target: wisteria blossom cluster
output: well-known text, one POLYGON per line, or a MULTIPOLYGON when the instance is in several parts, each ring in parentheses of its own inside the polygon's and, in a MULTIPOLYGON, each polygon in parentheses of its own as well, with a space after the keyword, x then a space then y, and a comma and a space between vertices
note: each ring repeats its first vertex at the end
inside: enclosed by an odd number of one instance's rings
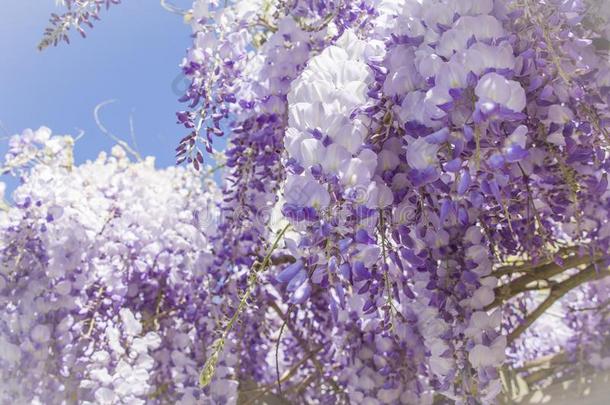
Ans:
POLYGON ((112 5, 120 4, 121 0, 55 0, 66 7, 67 11, 63 15, 52 14, 49 27, 45 29, 44 36, 38 46, 39 51, 51 46, 56 46, 61 42, 70 43, 69 31, 73 29, 79 33, 81 37, 85 38, 87 34, 85 30, 94 26, 94 21, 99 21, 102 10, 107 10, 112 5))
MULTIPOLYGON (((531 388, 610 367, 610 268, 610 192, 607 173, 610 166, 610 83, 608 7, 596 0, 257 0, 214 1, 196 0, 184 18, 192 30, 193 44, 180 66, 192 83, 181 99, 188 106, 176 116, 186 131, 176 150, 177 159, 207 176, 204 154, 215 151, 215 137, 227 137, 228 146, 222 153, 223 190, 188 198, 167 217, 196 219, 198 210, 219 213, 213 227, 201 230, 197 240, 185 239, 182 250, 202 257, 177 264, 183 284, 164 283, 162 304, 171 295, 180 309, 164 318, 168 329, 124 331, 132 316, 141 324, 149 318, 155 295, 110 294, 116 279, 101 278, 98 265, 80 270, 109 309, 102 318, 121 334, 156 333, 160 341, 146 350, 153 359, 141 390, 216 403, 263 403, 376 404, 489 403, 511 396, 514 375, 531 388), (164 345, 176 344, 169 332, 177 324, 194 329, 179 351, 190 368, 168 382, 161 377, 175 372, 154 354, 164 345), (199 370, 199 387, 192 381, 192 369, 199 370)), ((161 273, 153 269, 121 285, 160 283, 161 273)), ((79 367, 79 392, 90 396, 97 381, 79 367)), ((120 240, 129 247, 159 238, 144 231, 120 240)), ((26 203, 19 190, 16 200, 19 210, 37 209, 34 196, 26 203)), ((148 197, 129 194, 127 208, 148 203, 148 197)), ((23 134, 14 146, 28 151, 31 134, 23 134)), ((102 257, 100 247, 81 249, 87 256, 102 257)), ((179 225, 172 221, 160 228, 173 235, 179 225)), ((106 398, 124 393, 104 384, 106 398)), ((44 177, 33 172, 25 186, 44 177)), ((170 235, 164 241, 176 255, 170 235)), ((160 290, 137 285, 136 291, 160 290)), ((30 329, 44 322, 34 317, 30 329)), ((8 163, 20 154, 9 152, 8 163)), ((15 295, 23 287, 6 289, 15 295)), ((8 337, 22 333, 13 327, 8 337)))
MULTIPOLYGON (((94 403, 98 404, 201 403, 202 395, 198 384, 200 363, 204 360, 206 342, 214 330, 214 319, 220 315, 212 304, 208 275, 205 271, 212 262, 210 239, 214 234, 218 217, 216 202, 220 193, 212 180, 202 181, 194 171, 180 168, 156 170, 152 159, 131 163, 122 147, 115 147, 109 155, 102 153, 96 160, 75 167, 72 162, 73 138, 53 135, 49 129, 41 128, 12 137, 4 167, 22 177, 23 183, 13 192, 14 205, 0 215, 0 404, 94 403)), ((218 389, 229 390, 230 382, 218 389)))

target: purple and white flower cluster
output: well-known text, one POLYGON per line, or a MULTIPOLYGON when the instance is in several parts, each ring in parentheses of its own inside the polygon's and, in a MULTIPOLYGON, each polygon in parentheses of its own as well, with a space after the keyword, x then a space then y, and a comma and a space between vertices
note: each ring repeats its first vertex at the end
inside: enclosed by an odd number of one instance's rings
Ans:
MULTIPOLYGON (((610 76, 607 9, 598 0, 369 0, 228 1, 196 0, 185 18, 193 32, 193 43, 180 67, 192 83, 182 99, 189 107, 176 115, 188 132, 176 149, 178 161, 202 170, 204 151, 214 152, 214 136, 227 136, 221 192, 208 182, 204 194, 190 171, 168 170, 164 178, 147 165, 116 156, 93 163, 113 169, 86 182, 88 165, 72 168, 70 153, 59 155, 64 142, 43 132, 29 132, 11 142, 7 171, 37 159, 4 220, 6 269, 28 264, 21 277, 7 271, 2 280, 9 304, 4 337, 16 349, 3 352, 12 378, 20 378, 25 362, 36 361, 66 372, 33 381, 93 401, 159 400, 227 403, 284 400, 294 403, 425 404, 447 400, 459 404, 494 403, 506 388, 508 367, 533 386, 575 370, 610 369, 608 296, 610 238, 608 170, 610 166, 610 76), (55 284, 83 279, 76 302, 72 288, 60 297, 55 284), (87 215, 77 216, 76 196, 86 196, 87 215), (75 338, 84 323, 91 330, 85 340, 75 338), (69 313, 77 326, 57 326, 69 313), (55 351, 47 345, 60 338, 68 341, 55 351), (58 157, 45 164, 43 149, 58 157), (202 215, 213 216, 213 226, 202 222, 202 215), (80 375, 72 386, 61 378, 80 375), (203 370, 199 390, 195 370, 203 370), (36 309, 39 301, 50 314, 36 309)), ((24 388, 30 394, 45 387, 24 388)))
POLYGON ((38 46, 39 51, 51 46, 56 46, 61 42, 70 43, 69 31, 73 29, 77 31, 81 37, 86 38, 86 28, 93 28, 94 22, 99 20, 102 10, 107 10, 112 5, 120 4, 121 0, 56 0, 57 3, 65 6, 67 10, 64 14, 60 15, 53 13, 49 21, 51 25, 45 29, 43 38, 38 46))
MULTIPOLYGON (((14 205, 0 214, 0 359, 0 403, 82 403, 115 404, 173 403, 194 404, 205 398, 198 386, 199 367, 205 356, 205 342, 213 338, 214 318, 222 315, 211 305, 208 288, 209 274, 205 271, 212 262, 210 238, 214 235, 219 213, 216 203, 220 193, 212 180, 202 182, 194 171, 177 168, 156 170, 152 158, 131 163, 122 147, 114 147, 110 156, 103 153, 94 161, 77 166, 72 163, 73 138, 53 135, 49 129, 41 128, 12 137, 5 165, 22 177, 22 184, 13 192, 14 205)), ((224 383, 210 391, 207 397, 221 401, 236 394, 231 381, 221 379, 224 383)))

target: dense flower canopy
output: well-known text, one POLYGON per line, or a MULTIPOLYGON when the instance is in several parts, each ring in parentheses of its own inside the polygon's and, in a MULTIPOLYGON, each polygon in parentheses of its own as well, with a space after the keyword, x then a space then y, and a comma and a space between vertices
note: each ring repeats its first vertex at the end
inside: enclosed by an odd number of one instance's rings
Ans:
POLYGON ((110 156, 103 153, 94 161, 78 166, 72 164, 73 138, 65 136, 52 136, 49 129, 41 128, 12 138, 5 166, 23 177, 23 184, 13 192, 14 206, 0 214, 0 337, 0 403, 132 403, 145 403, 153 397, 180 399, 181 403, 197 403, 199 364, 204 355, 201 337, 212 331, 215 310, 206 296, 208 277, 205 271, 212 261, 210 243, 218 218, 218 190, 212 180, 201 181, 194 171, 177 168, 155 171, 153 159, 132 163, 122 148, 115 147, 110 156), (211 321, 200 318, 204 311, 211 321))
MULTIPOLYGON (((226 1, 196 0, 184 17, 193 34, 193 43, 180 67, 192 83, 181 100, 189 107, 176 115, 188 133, 180 142, 175 155, 206 178, 212 170, 204 165, 204 151, 213 152, 215 136, 227 136, 229 145, 222 153, 222 191, 206 179, 203 188, 190 169, 154 170, 149 163, 129 163, 123 153, 72 169, 69 141, 49 136, 46 129, 13 138, 6 164, 12 171, 37 157, 14 196, 15 204, 2 218, 3 296, 9 310, 0 317, 6 378, 19 379, 34 369, 41 374, 4 397, 53 394, 81 402, 135 403, 264 403, 283 400, 290 403, 359 404, 491 403, 508 395, 515 374, 531 388, 610 366, 610 239, 608 170, 610 166, 610 83, 608 6, 592 0, 368 0, 226 1)), ((94 15, 116 1, 68 2, 68 18, 53 17, 55 27, 79 27, 74 8, 92 7, 94 15)))

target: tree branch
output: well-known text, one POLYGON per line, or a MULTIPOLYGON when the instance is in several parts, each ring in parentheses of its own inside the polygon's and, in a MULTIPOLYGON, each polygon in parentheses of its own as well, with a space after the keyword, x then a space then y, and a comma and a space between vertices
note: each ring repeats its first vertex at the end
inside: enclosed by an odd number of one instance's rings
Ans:
POLYGON ((595 256, 583 255, 585 256, 572 255, 574 256, 562 257, 563 265, 559 265, 554 262, 547 263, 537 267, 532 267, 526 274, 495 289, 495 300, 484 309, 489 310, 500 305, 507 300, 515 296, 524 291, 528 284, 541 280, 547 280, 570 269, 586 264, 596 263, 599 259, 599 256, 595 256))
POLYGON ((610 270, 607 268, 601 271, 597 271, 595 264, 590 264, 586 269, 581 271, 573 276, 551 287, 550 292, 546 299, 533 311, 525 318, 523 322, 508 335, 508 344, 511 344, 516 339, 543 314, 557 301, 567 293, 582 284, 592 280, 601 278, 610 275, 610 270))
POLYGON ((566 360, 566 354, 563 350, 561 352, 549 355, 530 361, 526 363, 521 367, 513 369, 516 372, 523 372, 531 370, 531 369, 545 366, 564 363, 566 360))
POLYGON ((274 265, 290 264, 295 262, 296 260, 292 255, 284 254, 277 254, 279 255, 274 255, 271 259, 271 264, 274 265))
MULTIPOLYGON (((276 303, 272 301, 270 306, 278 315, 281 319, 285 321, 287 326, 291 333, 295 338, 304 351, 309 354, 311 352, 307 343, 300 335, 297 330, 296 331, 293 324, 288 320, 283 312, 276 303)), ((339 385, 331 378, 324 376, 324 371, 322 366, 318 359, 314 355, 310 359, 315 368, 319 374, 331 387, 336 393, 341 395, 345 395, 345 394, 339 385)))
MULTIPOLYGON (((251 393, 260 392, 251 398, 244 400, 243 405, 248 405, 253 403, 257 400, 264 397, 266 395, 276 386, 276 382, 250 389, 239 390, 238 394, 241 396, 251 393)), ((321 346, 316 346, 313 351, 309 352, 301 359, 290 368, 280 379, 282 383, 287 381, 299 371, 303 365, 314 357, 323 347, 321 346)), ((291 392, 291 387, 286 390, 291 392)))
POLYGON ((168 0, 160 0, 160 4, 162 8, 171 13, 184 16, 188 14, 188 11, 180 8, 168 2, 168 0))
MULTIPOLYGON (((540 267, 548 264, 553 262, 552 258, 548 258, 548 259, 542 262, 533 263, 526 260, 519 261, 519 264, 504 265, 494 270, 493 275, 497 277, 519 273, 527 273, 540 267)), ((570 246, 558 250, 558 251, 553 254, 553 257, 559 256, 563 259, 567 258, 571 254, 577 254, 582 247, 580 246, 570 246)))

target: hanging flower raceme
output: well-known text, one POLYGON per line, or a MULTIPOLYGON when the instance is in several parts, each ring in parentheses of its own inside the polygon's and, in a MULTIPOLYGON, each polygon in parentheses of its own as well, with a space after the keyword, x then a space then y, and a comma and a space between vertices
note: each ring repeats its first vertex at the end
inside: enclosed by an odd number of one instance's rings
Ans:
POLYGON ((66 7, 67 11, 61 15, 53 14, 50 20, 51 26, 45 29, 44 36, 38 46, 39 51, 51 46, 56 46, 61 42, 70 43, 69 31, 74 28, 84 39, 86 36, 85 28, 93 28, 93 23, 100 19, 100 13, 105 9, 107 10, 112 5, 120 4, 122 0, 58 0, 61 5, 66 7))
MULTIPOLYGON (((496 366, 503 363, 507 337, 500 335, 500 311, 492 311, 498 279, 492 275, 492 259, 516 254, 553 255, 548 244, 564 240, 565 227, 588 239, 589 232, 603 225, 607 216, 607 199, 589 201, 597 215, 587 230, 557 225, 560 217, 570 222, 571 213, 538 211, 548 187, 534 183, 532 177, 544 178, 543 170, 557 170, 551 165, 540 167, 545 155, 554 156, 561 176, 575 176, 587 156, 572 158, 560 156, 562 152, 537 140, 530 121, 535 107, 528 107, 528 56, 521 53, 519 39, 509 37, 516 14, 490 1, 467 6, 441 3, 423 6, 413 3, 389 9, 394 18, 380 17, 397 25, 385 42, 385 50, 368 52, 362 69, 348 48, 358 49, 358 39, 342 40, 313 58, 289 94, 289 126, 286 135, 288 177, 284 190, 283 214, 301 231, 296 255, 301 258, 277 278, 285 284, 289 301, 301 303, 305 297, 313 294, 318 267, 329 267, 332 248, 339 249, 339 278, 346 277, 339 289, 363 298, 353 308, 362 320, 384 321, 384 315, 377 318, 374 309, 384 304, 390 309, 395 301, 412 301, 404 306, 421 315, 428 306, 437 326, 432 330, 415 315, 417 333, 424 353, 417 371, 429 370, 431 388, 455 399, 492 401, 501 388, 496 366), (402 222, 382 221, 373 210, 390 206, 397 201, 396 218, 402 222), (389 271, 375 284, 378 269, 391 270, 393 265, 405 272, 407 282, 389 271), (395 244, 386 243, 384 225, 396 231, 395 244), (533 226, 539 237, 513 229, 533 226), (379 292, 385 283, 390 294, 386 302, 379 292), (383 249, 393 259, 391 265, 381 260, 383 249), (405 288, 411 293, 404 298, 392 291, 405 288), (366 131, 357 130, 364 115, 366 131), (366 218, 369 227, 356 219, 366 218)), ((549 124, 562 125, 575 119, 575 113, 563 104, 548 106, 549 124)), ((589 180, 605 194, 607 185, 600 171, 607 165, 607 152, 601 152, 588 173, 598 173, 589 180)), ((371 41, 362 47, 375 47, 378 33, 387 32, 387 28, 377 26, 373 32, 358 31, 371 41)), ((595 238, 595 251, 607 251, 607 237, 595 238)), ((373 387, 351 399, 362 400, 376 391, 373 387)), ((347 386, 346 391, 354 396, 358 388, 347 386)), ((597 140, 603 140, 605 130, 598 130, 597 140)), ((401 319, 386 323, 399 328, 401 319)), ((519 327, 508 338, 515 339, 519 327)), ((389 336, 403 342, 399 334, 389 336)), ((418 386, 419 395, 427 391, 418 386)))
POLYGON ((114 147, 110 155, 102 153, 95 161, 76 166, 71 161, 73 138, 52 135, 46 127, 12 137, 5 167, 22 176, 23 182, 13 193, 14 205, 0 214, 0 300, 3 310, 0 316, 0 362, 1 366, 0 402, 25 403, 67 402, 90 403, 200 403, 205 397, 222 402, 236 396, 235 382, 231 381, 230 356, 224 359, 227 378, 223 378, 205 394, 199 390, 199 368, 205 359, 204 345, 213 338, 213 318, 220 315, 212 304, 213 295, 206 291, 210 275, 205 271, 212 262, 210 244, 218 219, 218 190, 211 179, 202 184, 195 171, 176 168, 157 171, 151 158, 141 162, 131 162, 122 148, 114 147))
MULTIPOLYGON (((96 318, 88 338, 108 345, 107 356, 78 363, 91 385, 69 388, 101 401, 116 395, 203 399, 225 403, 283 400, 295 403, 423 404, 447 400, 460 404, 495 403, 515 368, 531 388, 574 368, 553 368, 567 358, 592 370, 607 369, 607 283, 610 243, 608 170, 610 166, 608 32, 607 13, 599 1, 428 0, 322 1, 196 1, 187 16, 195 38, 181 66, 191 84, 182 100, 190 104, 177 118, 189 131, 177 149, 178 159, 201 169, 204 149, 213 153, 214 136, 227 136, 218 226, 179 243, 172 239, 184 221, 199 221, 194 208, 216 213, 215 206, 199 190, 181 202, 180 215, 154 215, 168 221, 162 230, 174 235, 157 243, 166 270, 144 261, 147 277, 120 271, 122 252, 131 260, 147 254, 141 242, 155 239, 143 225, 124 225, 120 236, 102 223, 96 237, 84 230, 69 243, 55 243, 46 237, 58 222, 40 219, 58 217, 54 194, 25 198, 46 175, 29 176, 5 219, 8 244, 4 245, 12 264, 33 263, 36 283, 7 274, 1 280, 14 297, 9 310, 27 313, 28 325, 8 319, 6 330, 29 335, 29 344, 4 356, 16 371, 24 361, 55 355, 31 353, 53 338, 58 309, 46 318, 16 302, 24 295, 32 301, 64 274, 45 270, 61 257, 84 281, 87 307, 62 308, 78 320, 96 318), (122 380, 91 369, 116 370, 126 345, 147 338, 124 366, 143 367, 141 383, 114 392, 107 381, 122 380), (565 322, 554 332, 545 314, 559 307, 565 322), (148 304, 153 301, 175 313, 159 321, 148 304), (188 330, 188 338, 169 337, 170 325, 188 330), (93 243, 92 256, 72 253, 84 243, 93 243), (155 352, 176 345, 160 367, 155 352), (196 388, 191 370, 199 369, 202 389, 196 388), (188 369, 176 366, 175 357, 189 363, 188 369), (12 246, 28 246, 21 256, 12 246), (541 358, 554 358, 548 368, 541 358)), ((36 157, 36 173, 49 166, 39 144, 54 157, 68 143, 39 131, 12 140, 6 168, 15 168, 36 157)), ((140 209, 134 194, 125 194, 126 206, 107 202, 125 178, 117 173, 90 203, 103 202, 110 224, 122 224, 127 211, 140 209)), ((73 175, 72 163, 61 163, 51 171, 73 175)), ((99 164, 133 167, 117 156, 99 164)), ((180 183, 183 189, 201 190, 191 183, 180 183)), ((61 199, 62 215, 72 206, 61 199)), ((67 154, 53 161, 72 162, 67 154)))

